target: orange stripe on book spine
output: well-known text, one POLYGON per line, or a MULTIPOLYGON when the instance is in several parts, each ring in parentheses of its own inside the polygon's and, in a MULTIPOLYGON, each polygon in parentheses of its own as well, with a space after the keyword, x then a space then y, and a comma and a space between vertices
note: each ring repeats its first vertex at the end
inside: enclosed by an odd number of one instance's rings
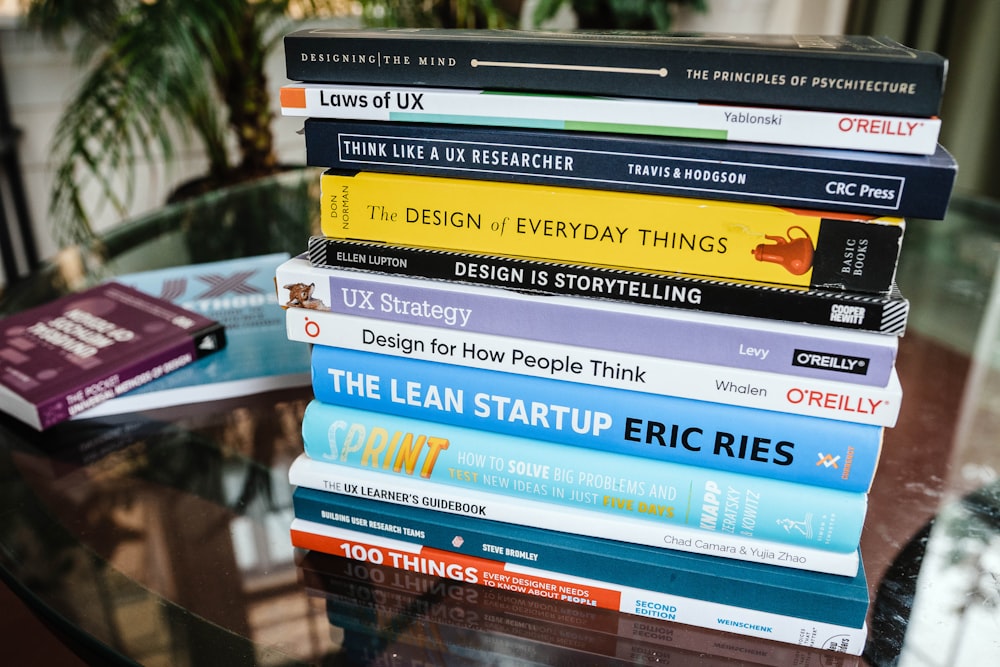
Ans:
POLYGON ((306 98, 305 89, 293 87, 282 87, 280 90, 280 103, 282 107, 291 108, 306 108, 306 98))
POLYGON ((290 532, 293 546, 338 556, 354 558, 358 548, 373 563, 441 577, 441 572, 430 572, 425 569, 435 566, 446 571, 446 576, 454 580, 500 588, 551 599, 569 602, 595 608, 620 610, 621 592, 589 584, 565 581, 507 569, 503 563, 464 554, 448 552, 430 547, 421 547, 418 552, 397 552, 380 546, 293 529, 290 532))

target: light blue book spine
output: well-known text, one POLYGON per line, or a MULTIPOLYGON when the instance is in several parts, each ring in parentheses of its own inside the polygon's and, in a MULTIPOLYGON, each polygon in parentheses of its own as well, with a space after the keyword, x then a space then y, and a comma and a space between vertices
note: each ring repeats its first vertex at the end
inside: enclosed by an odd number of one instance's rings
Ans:
POLYGON ((305 453, 311 458, 455 486, 623 516, 638 517, 665 525, 683 525, 702 531, 771 540, 779 543, 814 547, 842 553, 857 550, 867 508, 867 494, 846 492, 566 445, 322 403, 315 400, 307 406, 302 425, 305 453))
POLYGON ((780 480, 856 492, 868 491, 877 466, 884 429, 880 427, 706 402, 378 354, 318 345, 312 349, 313 390, 318 401, 523 437, 780 480))

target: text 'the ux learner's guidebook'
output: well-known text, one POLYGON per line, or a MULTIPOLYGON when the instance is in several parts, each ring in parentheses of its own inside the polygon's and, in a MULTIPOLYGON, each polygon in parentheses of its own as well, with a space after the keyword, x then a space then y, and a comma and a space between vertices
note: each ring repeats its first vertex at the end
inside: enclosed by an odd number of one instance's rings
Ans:
POLYGON ((224 327, 218 322, 112 281, 6 318, 0 322, 0 398, 4 411, 39 430, 44 429, 173 371, 225 346, 224 327))

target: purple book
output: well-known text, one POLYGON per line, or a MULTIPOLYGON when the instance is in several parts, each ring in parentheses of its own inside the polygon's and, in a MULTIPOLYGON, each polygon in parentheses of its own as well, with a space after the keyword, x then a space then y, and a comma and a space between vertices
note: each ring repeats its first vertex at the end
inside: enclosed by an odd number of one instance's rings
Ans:
POLYGON ((218 322, 118 283, 112 281, 0 320, 0 405, 3 411, 40 430, 79 414, 96 405, 171 372, 225 346, 224 326, 218 322))

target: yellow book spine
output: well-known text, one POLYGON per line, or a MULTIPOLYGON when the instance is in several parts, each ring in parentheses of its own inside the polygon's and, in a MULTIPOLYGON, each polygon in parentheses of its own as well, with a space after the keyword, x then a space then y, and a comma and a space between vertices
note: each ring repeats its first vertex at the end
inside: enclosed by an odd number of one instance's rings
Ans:
POLYGON ((858 217, 846 221, 843 215, 793 210, 770 206, 634 193, 488 181, 365 172, 352 174, 330 171, 322 176, 322 232, 329 237, 471 252, 509 255, 640 270, 650 270, 805 287, 824 287, 874 292, 888 290, 895 272, 903 226, 902 219, 858 217))

